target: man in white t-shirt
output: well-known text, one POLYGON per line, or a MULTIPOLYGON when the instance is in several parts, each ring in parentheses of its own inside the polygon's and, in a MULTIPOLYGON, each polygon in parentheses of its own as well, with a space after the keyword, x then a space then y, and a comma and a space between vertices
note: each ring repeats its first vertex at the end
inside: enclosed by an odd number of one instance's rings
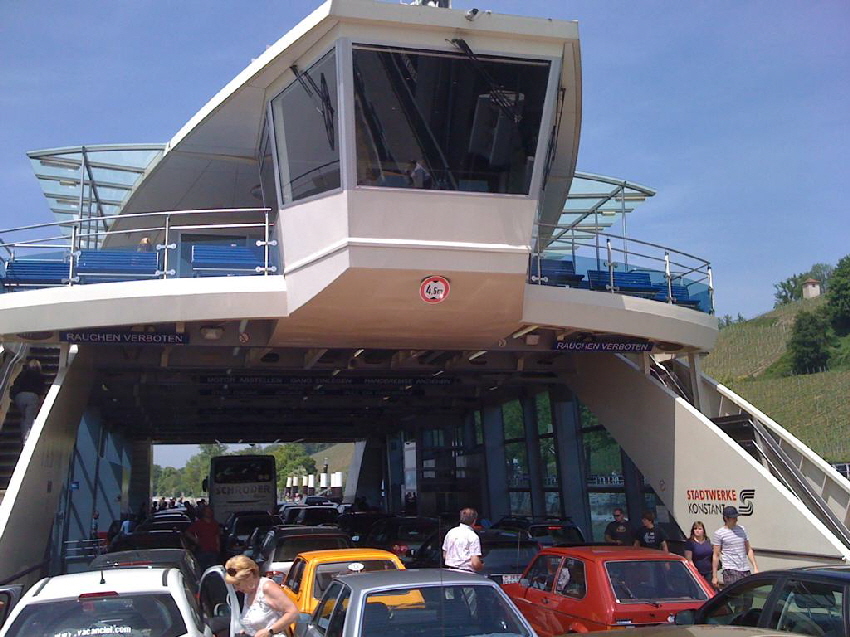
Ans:
POLYGON ((719 588, 718 571, 721 562, 723 570, 723 583, 725 587, 753 573, 758 573, 758 567, 744 527, 738 525, 738 510, 734 507, 728 506, 723 509, 724 526, 717 530, 712 537, 713 552, 712 563, 712 583, 715 588, 719 588), (748 560, 752 565, 752 571, 748 560))
POLYGON ((469 572, 480 571, 484 565, 481 555, 480 540, 476 532, 472 528, 478 517, 477 511, 471 508, 466 508, 460 511, 460 524, 447 533, 442 547, 444 564, 448 568, 469 572))

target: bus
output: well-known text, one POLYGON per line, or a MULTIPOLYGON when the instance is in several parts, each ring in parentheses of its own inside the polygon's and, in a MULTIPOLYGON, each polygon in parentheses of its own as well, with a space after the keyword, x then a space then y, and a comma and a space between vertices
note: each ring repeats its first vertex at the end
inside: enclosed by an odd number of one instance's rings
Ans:
POLYGON ((222 522, 226 521, 232 513, 242 511, 259 511, 274 512, 277 502, 276 484, 277 480, 275 457, 271 455, 226 455, 211 458, 209 478, 204 481, 204 488, 208 493, 210 505, 213 509, 216 519, 222 522))

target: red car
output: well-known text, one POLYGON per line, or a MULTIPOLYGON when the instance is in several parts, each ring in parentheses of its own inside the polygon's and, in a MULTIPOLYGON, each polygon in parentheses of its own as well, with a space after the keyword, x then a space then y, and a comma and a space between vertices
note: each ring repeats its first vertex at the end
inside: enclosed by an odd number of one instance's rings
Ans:
POLYGON ((503 588, 541 637, 551 637, 555 635, 668 623, 677 611, 698 608, 714 594, 690 562, 680 556, 651 549, 607 545, 544 548, 527 567, 519 583, 505 584, 503 588))

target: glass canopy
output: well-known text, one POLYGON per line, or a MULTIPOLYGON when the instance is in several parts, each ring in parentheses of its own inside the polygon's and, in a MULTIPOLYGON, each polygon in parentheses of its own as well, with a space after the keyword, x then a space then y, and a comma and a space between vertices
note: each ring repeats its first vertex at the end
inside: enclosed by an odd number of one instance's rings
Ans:
MULTIPOLYGON (((161 156, 164 148, 163 144, 142 145, 101 145, 70 147, 28 152, 36 176, 56 221, 69 221, 76 218, 93 220, 118 214, 122 206, 151 165, 161 156)), ((65 236, 70 235, 70 227, 63 227, 62 231, 65 236)), ((103 224, 108 227, 109 223, 104 220, 103 224)))

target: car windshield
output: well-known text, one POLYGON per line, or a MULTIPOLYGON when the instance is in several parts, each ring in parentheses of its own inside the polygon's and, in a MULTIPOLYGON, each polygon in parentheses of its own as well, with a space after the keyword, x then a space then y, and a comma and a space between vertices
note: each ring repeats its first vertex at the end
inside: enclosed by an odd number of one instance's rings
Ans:
POLYGON ((483 545, 482 550, 486 573, 496 574, 505 573, 522 573, 537 553, 538 549, 537 545, 524 543, 519 545, 500 544, 493 546, 483 545))
POLYGON ((306 536, 290 537, 286 538, 275 548, 273 562, 286 562, 293 561, 298 554, 309 551, 318 550, 324 550, 344 548, 350 548, 350 542, 346 537, 326 536, 316 535, 318 536, 306 536))
POLYGON ((706 600, 707 595, 683 562, 671 560, 634 560, 628 561, 606 562, 605 567, 615 596, 619 602, 628 603, 645 600, 659 601, 666 600, 706 600))
POLYGON ((260 516, 240 517, 236 519, 235 526, 235 535, 249 535, 259 526, 272 526, 278 522, 277 516, 264 515, 260 516))
POLYGON ((178 637, 186 634, 187 629, 174 600, 170 595, 158 594, 129 594, 104 597, 64 600, 29 604, 24 608, 6 633, 7 637, 80 637, 91 635, 119 635, 133 637, 178 637))
POLYGON ((391 560, 373 559, 375 560, 365 560, 347 561, 321 564, 316 567, 314 576, 313 595, 316 599, 321 599, 334 577, 340 574, 346 574, 354 572, 364 572, 386 570, 397 570, 396 564, 391 560))
POLYGON ((375 637, 398 635, 421 637, 463 637, 501 635, 511 635, 519 637, 531 637, 532 633, 526 627, 512 607, 495 586, 486 585, 447 585, 440 587, 419 587, 383 590, 371 593, 367 596, 363 610, 360 634, 375 637))

